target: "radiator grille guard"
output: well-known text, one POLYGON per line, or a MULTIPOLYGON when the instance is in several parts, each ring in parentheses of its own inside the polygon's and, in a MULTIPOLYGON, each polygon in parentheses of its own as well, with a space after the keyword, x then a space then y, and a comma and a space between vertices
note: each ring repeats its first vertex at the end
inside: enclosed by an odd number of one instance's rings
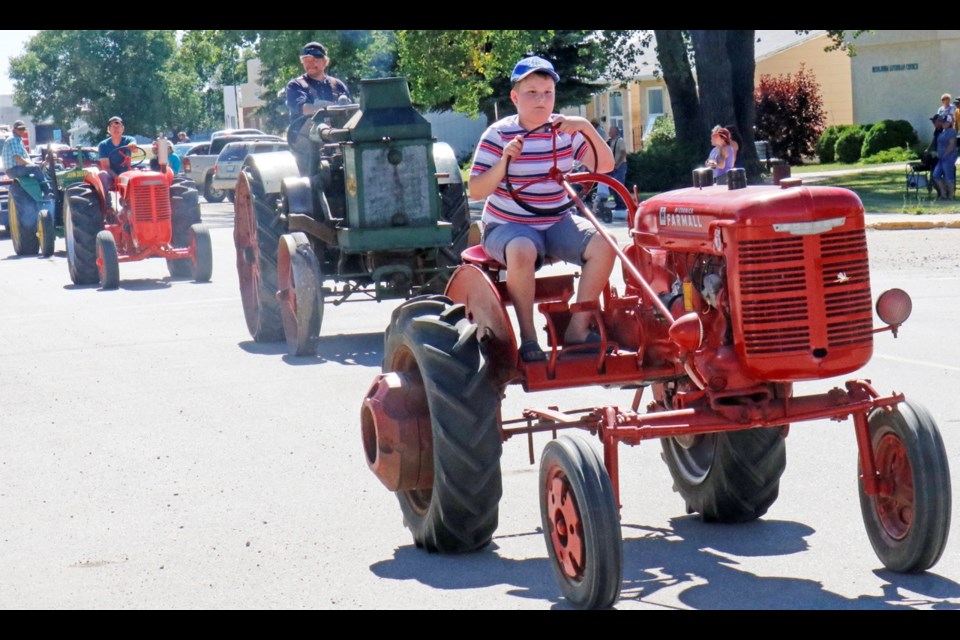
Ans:
POLYGON ((732 313, 740 315, 740 322, 734 322, 737 351, 748 370, 759 378, 787 381, 822 378, 851 372, 863 366, 872 355, 872 306, 865 230, 842 228, 818 234, 796 235, 760 231, 756 228, 740 229, 746 237, 735 243, 736 259, 730 273, 732 313))
POLYGON ((431 182, 426 177, 434 174, 435 170, 430 165, 427 145, 384 146, 363 148, 361 153, 362 201, 363 212, 361 226, 365 228, 382 228, 394 226, 420 226, 433 224, 437 217, 433 210, 431 200, 431 182))
POLYGON ((127 199, 131 213, 131 221, 133 225, 133 234, 137 245, 141 247, 155 245, 170 244, 172 231, 171 216, 171 204, 169 190, 163 180, 145 180, 131 186, 127 193, 127 199))

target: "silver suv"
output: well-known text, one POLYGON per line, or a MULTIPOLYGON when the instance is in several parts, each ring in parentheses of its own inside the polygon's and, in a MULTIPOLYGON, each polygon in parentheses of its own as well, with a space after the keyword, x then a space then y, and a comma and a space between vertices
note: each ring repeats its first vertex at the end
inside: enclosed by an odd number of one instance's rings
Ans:
POLYGON ((289 151, 290 147, 287 142, 278 138, 274 140, 253 140, 232 142, 224 146, 217 158, 213 173, 212 186, 214 190, 221 190, 225 191, 229 200, 233 202, 233 191, 246 155, 282 151, 289 151))

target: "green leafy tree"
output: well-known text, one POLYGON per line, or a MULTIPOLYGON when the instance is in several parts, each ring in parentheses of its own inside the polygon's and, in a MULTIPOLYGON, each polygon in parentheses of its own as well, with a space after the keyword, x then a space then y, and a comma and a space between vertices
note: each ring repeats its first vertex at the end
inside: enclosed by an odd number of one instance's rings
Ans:
POLYGON ((40 32, 32 38, 21 55, 10 59, 10 76, 14 82, 14 102, 24 112, 38 119, 49 117, 67 127, 80 117, 88 123, 95 139, 105 131, 106 120, 113 115, 123 116, 127 132, 151 136, 160 131, 171 129, 175 101, 187 105, 184 110, 190 109, 189 82, 174 63, 177 45, 174 33, 168 30, 50 30, 40 32))
POLYGON ((768 140, 775 155, 786 160, 791 165, 801 165, 803 157, 814 155, 818 141, 825 128, 826 117, 819 86, 814 75, 802 65, 796 75, 789 74, 777 76, 763 75, 756 90, 756 132, 761 138, 768 140))
MULTIPOLYGON (((624 69, 630 53, 639 51, 638 45, 630 40, 630 31, 554 30, 407 30, 396 32, 400 73, 408 78, 414 101, 429 110, 452 110, 470 115, 485 114, 488 121, 515 111, 509 96, 511 71, 518 60, 527 55, 539 55, 551 61, 561 79, 557 86, 556 108, 586 104, 593 94, 607 86, 601 74, 610 69, 624 69)), ((622 78, 623 74, 613 74, 613 78, 622 78)))

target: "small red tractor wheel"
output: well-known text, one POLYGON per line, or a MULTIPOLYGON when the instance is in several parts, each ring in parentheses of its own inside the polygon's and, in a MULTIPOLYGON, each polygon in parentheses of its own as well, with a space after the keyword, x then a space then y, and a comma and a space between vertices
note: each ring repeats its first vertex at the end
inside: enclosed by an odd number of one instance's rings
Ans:
POLYGON ((552 567, 564 597, 577 608, 598 609, 611 607, 619 597, 622 578, 622 540, 618 510, 609 476, 598 453, 582 437, 564 435, 548 443, 544 450, 540 467, 540 499, 542 526, 552 567))
POLYGON ((190 226, 190 242, 191 258, 189 262, 191 267, 193 279, 197 282, 208 282, 212 276, 213 261, 212 254, 212 244, 209 231, 205 225, 201 223, 190 226))
POLYGON ((322 321, 324 299, 319 262, 305 233, 295 232, 282 235, 279 241, 277 262, 278 296, 288 352, 291 356, 315 355, 322 321))
POLYGON ((119 268, 118 253, 115 239, 111 232, 107 230, 101 230, 96 237, 97 263, 99 274, 99 278, 102 289, 116 289, 119 284, 119 268))
POLYGON ((951 515, 951 482, 946 451, 936 423, 924 407, 916 403, 904 402, 893 410, 875 409, 868 418, 872 446, 880 483, 880 494, 870 496, 863 492, 862 469, 860 484, 860 504, 867 533, 875 552, 886 568, 900 573, 914 573, 926 571, 938 561, 944 550, 950 527, 951 515))
POLYGON ((277 285, 277 250, 282 225, 278 220, 271 195, 265 194, 259 180, 245 169, 238 178, 234 207, 235 211, 234 234, 241 299, 249 332, 256 342, 277 342, 284 338, 279 303, 276 299, 277 285))
POLYGON ((500 393, 488 376, 487 361, 482 357, 475 324, 468 321, 463 304, 453 304, 446 296, 417 296, 394 310, 385 337, 384 373, 396 372, 420 378, 423 397, 409 399, 411 406, 427 406, 431 442, 425 444, 424 450, 432 450, 433 477, 416 489, 396 492, 406 526, 410 529, 416 545, 433 552, 460 553, 481 549, 489 543, 498 524, 498 507, 502 492, 500 465, 502 442, 498 424, 500 393))

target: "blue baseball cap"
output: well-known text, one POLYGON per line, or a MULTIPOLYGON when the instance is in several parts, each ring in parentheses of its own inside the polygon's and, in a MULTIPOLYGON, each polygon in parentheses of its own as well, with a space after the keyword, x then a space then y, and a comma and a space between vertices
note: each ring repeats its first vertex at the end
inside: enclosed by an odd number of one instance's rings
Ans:
POLYGON ((542 72, 551 76, 555 82, 559 82, 560 78, 549 61, 537 56, 532 56, 520 60, 515 66, 511 75, 511 83, 515 84, 535 72, 542 72))

